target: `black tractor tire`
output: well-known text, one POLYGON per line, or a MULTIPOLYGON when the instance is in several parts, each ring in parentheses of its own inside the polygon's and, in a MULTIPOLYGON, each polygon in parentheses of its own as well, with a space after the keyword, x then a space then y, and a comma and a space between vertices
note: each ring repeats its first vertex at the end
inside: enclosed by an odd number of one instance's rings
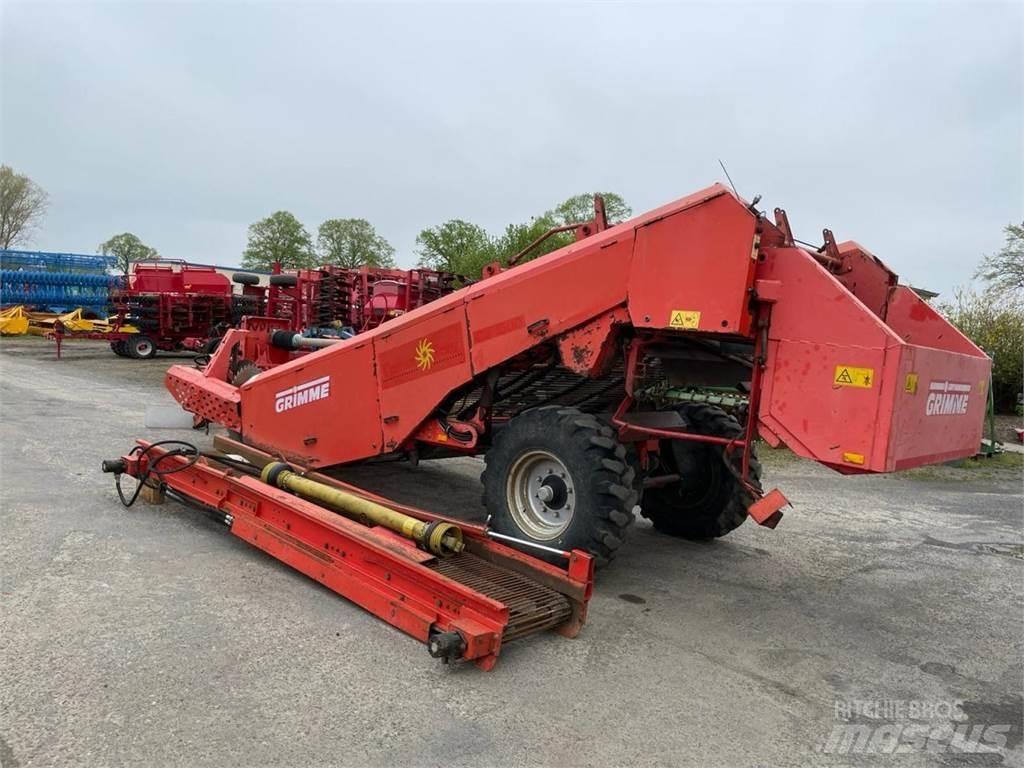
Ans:
POLYGON ((143 334, 134 334, 125 341, 128 356, 134 359, 150 359, 154 357, 157 351, 155 343, 147 336, 143 334))
POLYGON ((289 287, 297 285, 298 279, 296 275, 282 274, 278 274, 269 276, 269 284, 274 286, 289 287))
MULTIPOLYGON (((747 508, 755 499, 739 480, 742 467, 742 451, 737 447, 731 451, 729 460, 735 473, 726 465, 723 446, 682 440, 662 440, 660 446, 660 455, 666 472, 681 474, 680 481, 664 486, 649 488, 644 492, 642 515, 651 520, 657 530, 673 536, 696 540, 706 540, 724 536, 742 524, 748 517, 747 508)), ((742 438, 745 430, 737 420, 719 407, 705 404, 686 404, 677 409, 687 429, 698 434, 727 438, 742 438)), ((753 486, 760 489, 761 466, 752 448, 748 479, 753 486)))
POLYGON ((232 281, 237 284, 249 286, 258 285, 259 283, 259 276, 247 273, 233 273, 232 277, 232 281))
POLYGON ((111 341, 110 346, 115 355, 122 357, 127 357, 129 356, 126 343, 124 340, 118 340, 116 341, 111 341))
MULTIPOLYGON (((529 410, 515 417, 495 433, 494 442, 484 456, 486 467, 480 478, 484 486, 483 502, 491 518, 491 526, 497 533, 560 550, 582 549, 594 556, 597 567, 605 566, 617 553, 634 518, 637 495, 634 486, 635 473, 627 461, 626 449, 616 438, 612 429, 594 416, 569 407, 553 406, 529 410), (553 498, 544 502, 532 491, 546 487, 553 498)), ((564 557, 525 545, 519 548, 531 555, 564 566, 564 557)))

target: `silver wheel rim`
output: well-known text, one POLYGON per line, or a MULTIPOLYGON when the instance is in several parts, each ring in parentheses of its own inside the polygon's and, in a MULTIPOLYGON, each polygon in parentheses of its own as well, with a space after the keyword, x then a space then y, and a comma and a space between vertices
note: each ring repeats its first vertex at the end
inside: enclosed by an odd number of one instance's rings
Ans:
POLYGON ((149 355, 152 350, 152 344, 148 341, 139 341, 135 347, 137 354, 144 357, 149 355))
POLYGON ((575 487, 572 477, 564 463, 550 452, 534 448, 517 457, 508 475, 506 493, 508 508, 513 519, 519 528, 533 539, 543 541, 555 540, 566 531, 572 520, 576 503, 575 487))

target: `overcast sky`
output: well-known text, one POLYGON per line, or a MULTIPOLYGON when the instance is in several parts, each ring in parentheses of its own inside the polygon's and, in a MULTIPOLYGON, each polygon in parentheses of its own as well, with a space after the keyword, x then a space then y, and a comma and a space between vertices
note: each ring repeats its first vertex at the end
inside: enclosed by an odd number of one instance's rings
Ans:
POLYGON ((980 254, 999 249, 1005 224, 1024 217, 1024 4, 812 4, 363 5, 316 3, 13 3, 1 0, 0 161, 33 178, 50 193, 51 209, 33 244, 40 249, 91 252, 112 234, 131 230, 168 257, 237 265, 250 223, 280 208, 294 212, 312 233, 325 217, 367 217, 396 248, 401 264, 413 264, 416 232, 449 218, 464 218, 494 230, 542 211, 571 194, 598 189, 622 193, 637 213, 723 179, 717 160, 723 158, 742 196, 764 195, 763 207, 786 207, 798 238, 818 242, 824 226, 871 249, 910 283, 945 291, 968 280, 980 254))

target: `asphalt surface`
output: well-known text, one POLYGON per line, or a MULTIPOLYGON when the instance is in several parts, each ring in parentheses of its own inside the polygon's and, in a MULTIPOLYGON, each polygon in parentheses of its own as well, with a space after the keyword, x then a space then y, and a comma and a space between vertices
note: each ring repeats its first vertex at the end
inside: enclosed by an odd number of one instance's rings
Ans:
MULTIPOLYGON (((156 431, 144 427, 146 405, 172 402, 160 384, 168 357, 143 362, 116 358, 101 343, 69 343, 60 362, 40 339, 3 339, 0 343, 0 569, 0 766, 99 765, 267 766, 386 765, 502 766, 509 765, 1022 765, 1022 641, 1024 637, 1024 528, 1020 472, 955 472, 926 480, 903 476, 848 479, 778 454, 767 457, 768 485, 778 485, 796 505, 774 533, 749 523, 712 545, 676 541, 639 522, 616 562, 599 576, 588 625, 575 641, 549 633, 507 646, 493 672, 439 664, 415 641, 179 505, 121 507, 99 461, 122 454, 137 436, 197 438, 190 430, 156 431), (847 717, 867 726, 925 724, 928 734, 968 722, 989 735, 967 752, 947 749, 940 737, 887 754, 882 740, 857 752, 828 745, 833 731, 847 717)), ((345 477, 407 502, 467 517, 481 514, 478 459, 355 469, 345 477)))

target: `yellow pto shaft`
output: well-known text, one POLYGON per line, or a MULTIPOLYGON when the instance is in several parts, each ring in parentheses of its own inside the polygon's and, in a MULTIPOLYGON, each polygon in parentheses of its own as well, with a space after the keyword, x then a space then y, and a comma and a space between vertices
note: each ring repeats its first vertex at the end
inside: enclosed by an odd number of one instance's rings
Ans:
POLYGON ((262 480, 271 485, 294 493, 306 499, 316 501, 335 509, 346 516, 367 525, 379 525, 418 543, 424 549, 441 557, 448 557, 463 551, 462 531, 457 526, 441 521, 425 522, 359 496, 304 477, 294 472, 289 465, 279 462, 272 462, 264 467, 261 474, 262 480))

